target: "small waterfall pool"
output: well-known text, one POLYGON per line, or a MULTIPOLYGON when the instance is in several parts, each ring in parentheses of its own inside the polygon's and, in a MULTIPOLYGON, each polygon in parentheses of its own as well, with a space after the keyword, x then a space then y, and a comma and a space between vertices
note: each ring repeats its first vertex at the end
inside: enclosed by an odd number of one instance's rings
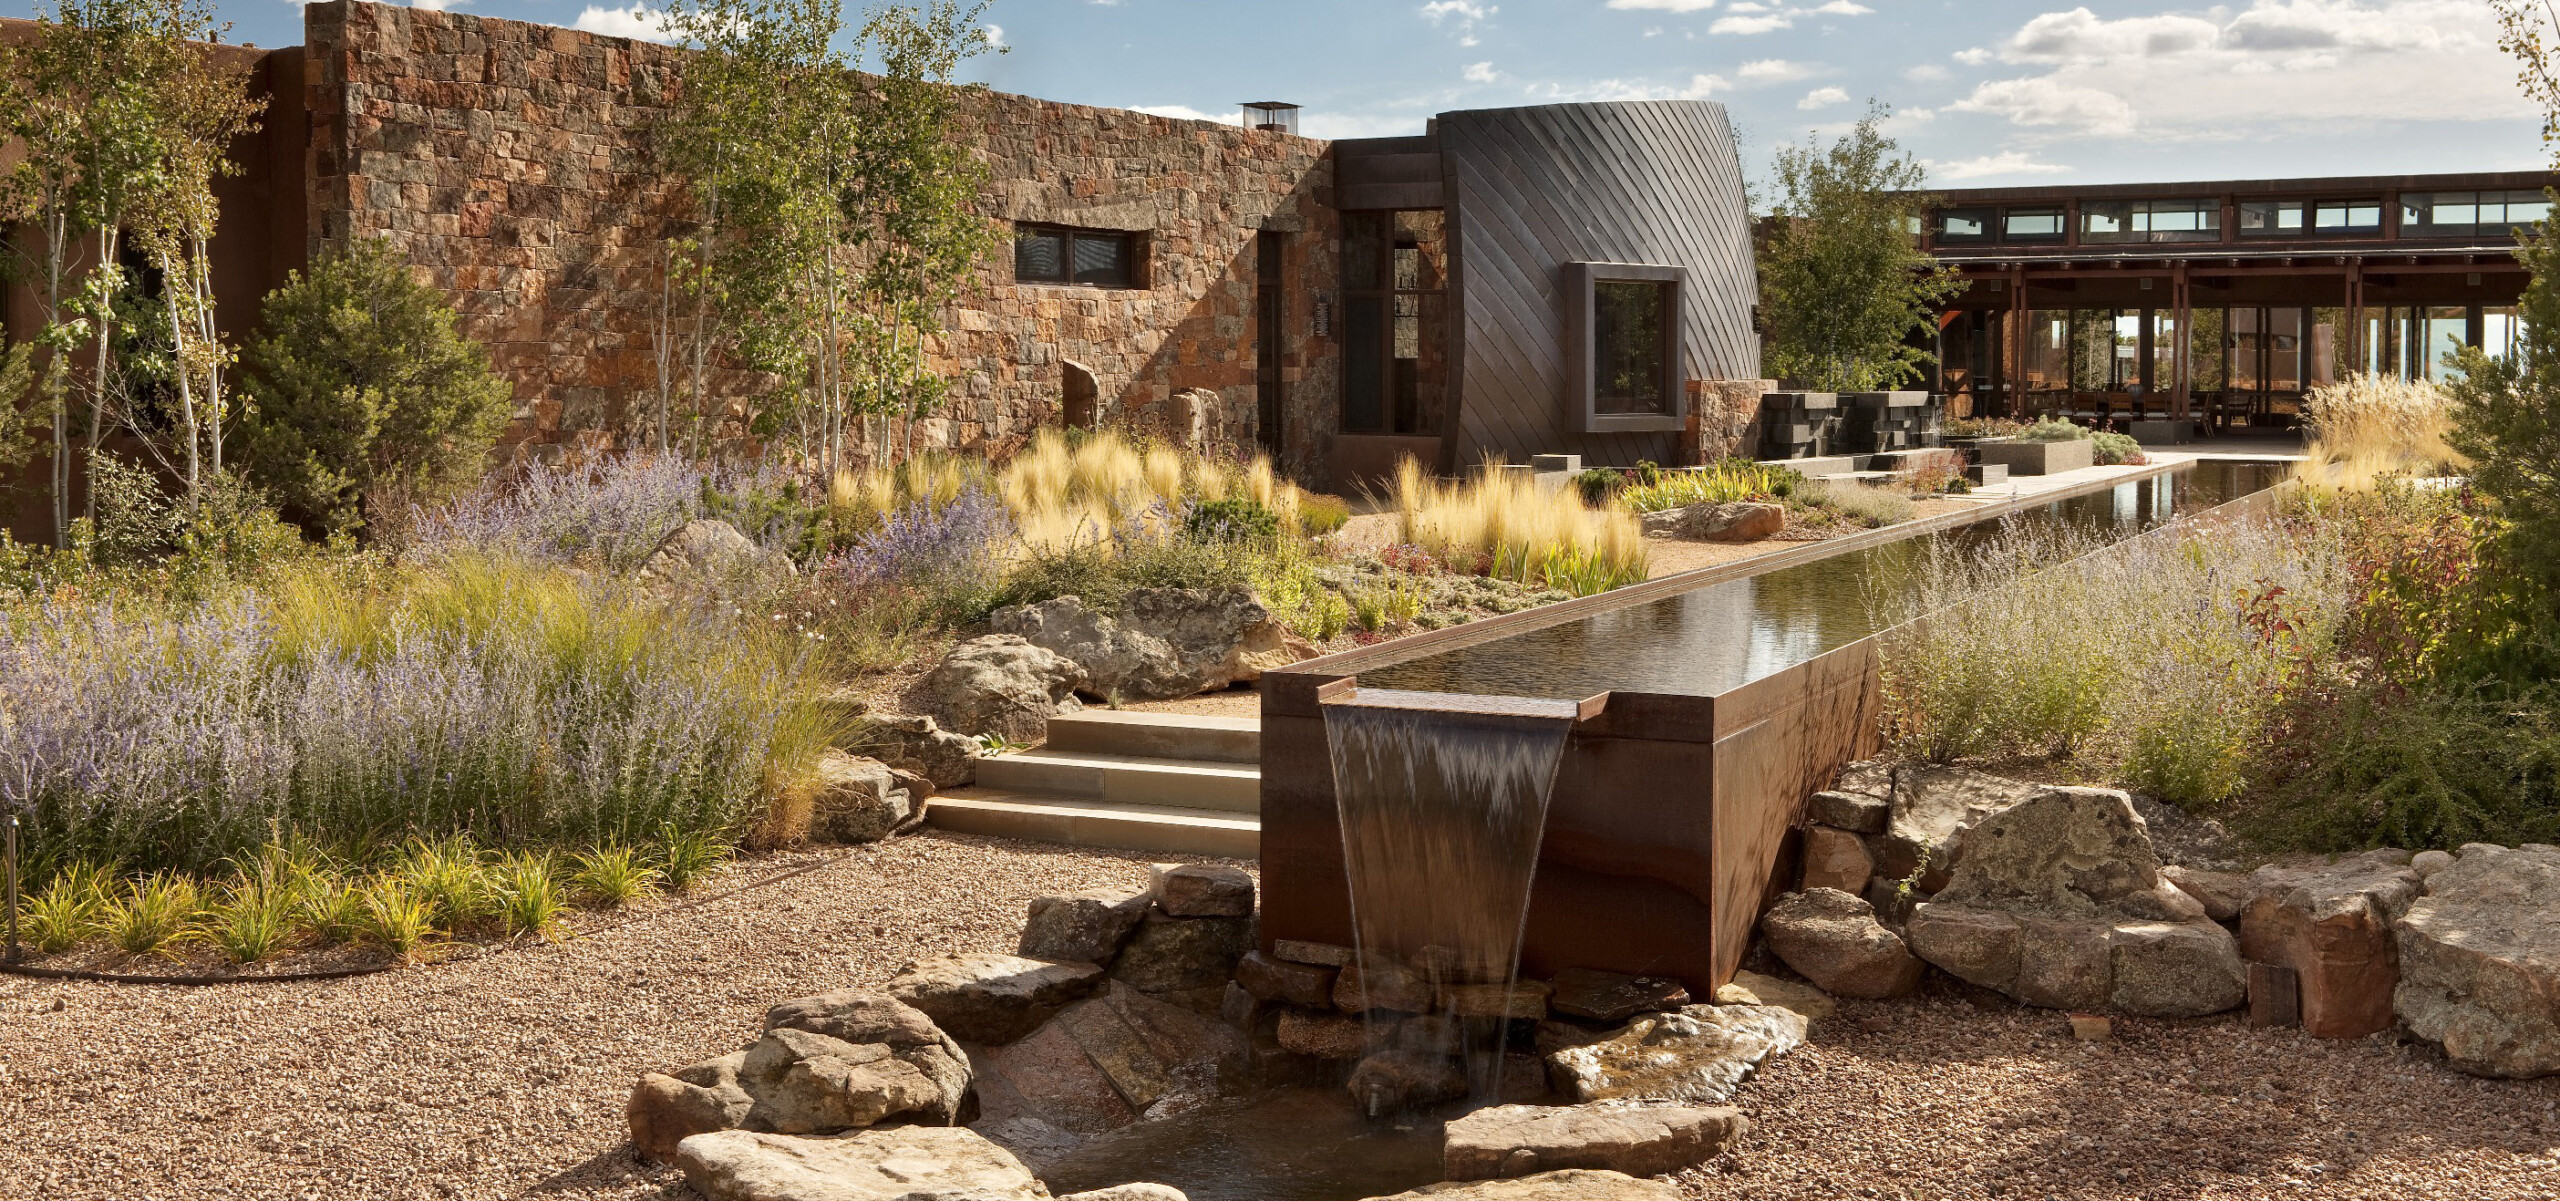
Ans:
MULTIPOLYGON (((1485 643, 1358 672, 1362 687, 1497 696, 1575 699, 1615 690, 1698 696, 1715 696, 1878 632, 1866 599, 1869 586, 1884 582, 1932 545, 1973 546, 1993 535, 2002 522, 1985 520, 1720 583, 1485 643)), ((2289 463, 2229 460, 2203 460, 2016 513, 2004 521, 2078 525, 2121 538, 2262 490, 2286 477, 2289 463)))

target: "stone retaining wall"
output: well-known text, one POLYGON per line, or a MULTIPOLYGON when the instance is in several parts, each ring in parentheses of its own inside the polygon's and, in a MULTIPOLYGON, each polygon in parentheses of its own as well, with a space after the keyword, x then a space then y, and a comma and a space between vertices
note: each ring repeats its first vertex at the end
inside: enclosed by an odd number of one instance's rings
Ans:
MULTIPOLYGON (((467 334, 489 346, 519 403, 508 441, 541 458, 626 445, 655 390, 651 340, 665 235, 683 197, 652 169, 646 139, 680 84, 683 52, 648 43, 458 13, 334 0, 306 9, 313 245, 353 236, 388 236, 455 298, 467 334)), ((1059 416, 1068 361, 1093 373, 1104 419, 1168 430, 1193 419, 1175 397, 1204 388, 1222 400, 1228 427, 1255 412, 1255 231, 1285 233, 1284 468, 1319 481, 1337 410, 1334 342, 1312 332, 1315 298, 1334 289, 1337 218, 1319 198, 1331 181, 1325 142, 1223 125, 987 93, 969 120, 991 179, 979 207, 991 219, 1144 232, 1143 286, 1117 290, 1015 284, 1009 250, 987 263, 951 313, 933 363, 958 385, 944 412, 920 424, 920 444, 1000 454, 1059 416)))

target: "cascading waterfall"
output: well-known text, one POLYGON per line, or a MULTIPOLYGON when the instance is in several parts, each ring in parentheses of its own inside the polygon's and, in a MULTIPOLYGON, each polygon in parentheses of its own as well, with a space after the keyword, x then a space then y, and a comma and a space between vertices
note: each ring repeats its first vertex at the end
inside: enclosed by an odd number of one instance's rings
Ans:
POLYGON ((1500 1091, 1505 1003, 1515 990, 1523 928, 1550 797, 1570 729, 1584 709, 1570 701, 1357 689, 1323 703, 1353 919, 1356 970, 1374 1001, 1390 995, 1423 984, 1436 1004, 1456 1012, 1432 1025, 1392 1020, 1393 1007, 1373 1004, 1366 1010, 1372 1050, 1393 1048, 1424 1060, 1464 1061, 1469 1092, 1493 1096, 1500 1091))

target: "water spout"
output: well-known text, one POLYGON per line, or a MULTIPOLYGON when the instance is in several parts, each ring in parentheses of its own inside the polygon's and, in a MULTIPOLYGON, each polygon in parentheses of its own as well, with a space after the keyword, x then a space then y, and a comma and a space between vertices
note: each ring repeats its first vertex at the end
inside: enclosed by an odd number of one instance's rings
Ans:
POLYGON ((1553 785, 1573 723, 1597 714, 1604 697, 1582 702, 1360 689, 1344 680, 1318 694, 1326 725, 1353 921, 1355 959, 1347 973, 1368 1018, 1372 1056, 1354 1078, 1353 1089, 1372 1112, 1438 1100, 1456 1086, 1479 1094, 1498 1093, 1522 933, 1553 785), (1464 1058, 1464 1086, 1445 1064, 1464 1058))

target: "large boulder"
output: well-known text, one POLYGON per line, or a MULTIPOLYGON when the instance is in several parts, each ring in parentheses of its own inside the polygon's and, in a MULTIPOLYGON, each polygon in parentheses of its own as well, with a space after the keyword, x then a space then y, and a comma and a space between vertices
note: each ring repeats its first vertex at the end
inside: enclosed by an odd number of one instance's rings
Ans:
POLYGON ((1606 1170, 1568 1169, 1509 1179, 1444 1182, 1366 1201, 1680 1201, 1681 1193, 1669 1184, 1606 1170))
POLYGON ((1764 1060, 1802 1045, 1807 1029, 1806 1017, 1781 1007, 1752 1005, 1693 1005, 1674 1013, 1639 1018, 1610 1039, 1552 1052, 1547 1058, 1552 1083, 1579 1102, 1632 1101, 1720 1104, 1730 1101, 1736 1087, 1754 1073, 1764 1060))
POLYGON ((1143 992, 1164 993, 1219 989, 1234 975, 1237 963, 1254 943, 1254 923, 1251 917, 1179 918, 1157 909, 1151 909, 1110 967, 1111 977, 1143 992))
POLYGON ((1454 1060, 1438 1053, 1391 1049, 1362 1057, 1346 1082, 1346 1089, 1364 1114, 1374 1117, 1463 1097, 1470 1087, 1466 1074, 1454 1060))
POLYGON ((1116 957, 1150 909, 1150 894, 1136 889, 1101 889, 1035 898, 1029 905, 1028 917, 1018 943, 1017 953, 1026 958, 1107 965, 1116 957))
POLYGON ((1888 789, 1890 812, 1884 831, 1868 840, 1878 874, 1897 880, 1916 877, 1924 892, 1941 888, 1964 849, 1962 831, 2036 793, 2036 785, 1956 767, 1914 767, 1886 770, 1865 764, 1846 769, 1837 791, 1852 792, 1883 782, 1888 789))
POLYGON ((2405 851, 2385 849, 2309 867, 2265 866, 2248 876, 2253 895, 2239 918, 2240 949, 2247 960, 2290 967, 2298 974, 2300 1019, 2305 1032, 2325 1038, 2359 1038, 2388 1028, 2393 1022, 2393 994, 2400 975, 2392 925, 2418 897, 2422 884, 2405 851))
POLYGON ((1011 634, 991 634, 962 642, 953 648, 922 683, 930 714, 944 727, 963 735, 996 735, 1010 742, 1025 743, 1045 737, 1049 717, 1082 708, 1074 695, 1086 681, 1085 671, 1065 657, 1011 634))
POLYGON ((2394 1008, 2413 1033, 2440 1045, 2456 1068, 2483 1075, 2518 1078, 2560 1074, 2560 849, 2545 847, 2511 849, 2475 844, 2463 847, 2457 861, 2427 876, 2426 891, 2394 923, 2400 974, 2394 1008))
POLYGON ((678 1145, 675 1160, 693 1189, 709 1201, 1047 1201, 1049 1193, 1023 1164, 1008 1152, 967 1128, 907 1126, 823 1139, 743 1131, 725 1131, 691 1136, 678 1145))
POLYGON ((1873 908, 1859 896, 1831 888, 1811 888, 1784 896, 1761 920, 1761 931, 1771 950, 1787 965, 1825 991, 1840 996, 1879 998, 1903 995, 1916 986, 1925 968, 1900 938, 1877 921, 1873 908))
POLYGON ((712 518, 697 518, 669 532, 638 569, 640 579, 658 583, 715 583, 741 575, 769 571, 781 574, 797 574, 787 556, 765 551, 728 522, 712 518))
POLYGON ((1786 511, 1783 505, 1763 502, 1740 502, 1706 503, 1642 514, 1641 522, 1645 535, 1703 541, 1743 543, 1759 541, 1776 536, 1784 528, 1786 511))
POLYGON ((954 1037, 976 1043, 1005 1044, 1029 1033, 1069 1004, 1095 992, 1104 985, 1103 969, 1088 963, 1054 963, 994 953, 973 953, 930 959, 913 964, 888 983, 888 991, 897 999, 925 1013, 954 1037))
POLYGON ((2246 976, 2235 939, 2205 916, 2203 905, 2165 879, 2128 795, 2111 789, 2043 788, 2010 806, 1980 815, 1966 830, 1949 882, 1930 903, 1915 906, 1902 931, 1912 952, 1957 976, 2029 1004, 2071 1010, 2109 1008, 2143 1016, 2190 1017, 2236 1007, 2245 998, 2246 976))
POLYGON ((901 773, 878 760, 830 749, 821 756, 816 771, 816 786, 812 798, 809 836, 815 841, 845 844, 868 843, 884 838, 915 817, 925 801, 908 784, 917 777, 901 778, 901 773))
POLYGON ((971 1082, 967 1060, 936 1044, 900 1050, 878 1042, 855 1043, 787 1026, 769 1031, 748 1049, 737 1073, 740 1084, 755 1100, 742 1125, 755 1130, 789 1134, 823 1134, 868 1127, 893 1118, 946 1126, 958 1120, 971 1082))
POLYGON ((1081 689, 1097 699, 1127 701, 1173 699, 1258 678, 1260 672, 1312 655, 1312 648, 1295 642, 1248 590, 1133 589, 1117 618, 1092 610, 1074 595, 1000 609, 990 616, 990 628, 1000 634, 1013 634, 1075 662, 1087 675, 1081 689))
POLYGON ((871 756, 895 769, 911 772, 930 782, 937 791, 965 786, 974 780, 975 764, 982 748, 975 739, 943 729, 932 716, 871 713, 856 718, 838 745, 856 753, 871 756))
POLYGON ((1862 892, 1874 875, 1875 861, 1864 840, 1856 834, 1842 829, 1817 825, 1806 828, 1804 837, 1800 888, 1808 890, 1821 888, 1853 893, 1862 892))
POLYGON ((1522 1176, 1568 1168, 1612 1170, 1638 1176, 1665 1175, 1708 1162, 1737 1142, 1750 1126, 1736 1108, 1719 1106, 1603 1107, 1506 1105, 1482 1109, 1448 1122, 1444 1137, 1443 1171, 1453 1181, 1522 1176))

